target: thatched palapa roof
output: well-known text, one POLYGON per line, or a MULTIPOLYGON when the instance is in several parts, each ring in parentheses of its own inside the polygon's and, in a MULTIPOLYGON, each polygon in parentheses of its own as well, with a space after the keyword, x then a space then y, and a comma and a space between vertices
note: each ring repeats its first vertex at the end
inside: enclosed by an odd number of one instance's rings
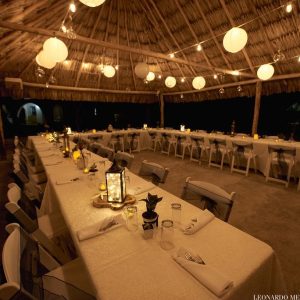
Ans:
POLYGON ((300 91, 300 65, 297 61, 300 54, 300 41, 299 1, 292 1, 293 9, 291 13, 287 13, 285 9, 287 1, 251 0, 211 0, 207 1, 189 0, 107 0, 100 6, 92 8, 74 0, 77 9, 74 14, 69 11, 70 1, 58 0, 1 0, 0 5, 0 45, 1 49, 0 64, 1 96, 11 94, 13 90, 5 88, 4 77, 21 78, 23 85, 22 92, 14 90, 15 96, 45 99, 53 99, 106 101, 155 102, 158 94, 165 94, 166 100, 171 101, 190 101, 255 95, 256 71, 261 64, 274 63, 275 74, 271 80, 263 83, 262 94, 267 95, 276 93, 300 91), (69 51, 67 62, 58 63, 54 69, 45 70, 45 76, 41 78, 36 76, 37 65, 35 59, 46 39, 54 35, 64 41, 69 51), (225 33, 234 26, 240 26, 248 32, 248 42, 243 50, 233 54, 226 51, 223 47, 222 41, 225 33), (140 62, 146 62, 156 75, 156 80, 146 83, 135 75, 134 68, 140 62), (107 78, 99 71, 101 63, 120 67, 113 78, 107 78), (192 86, 192 81, 195 76, 204 76, 207 84, 203 90, 197 92, 192 86), (164 81, 167 76, 174 76, 178 82, 173 89, 165 87, 164 81), (68 29, 71 25, 76 35, 75 39, 62 32, 61 27, 63 20, 68 29), (278 62, 274 62, 274 54, 283 53, 278 62), (238 69, 243 75, 236 76, 229 74, 238 69), (196 46, 201 43, 202 51, 197 51, 196 46), (218 92, 223 86, 225 90, 224 95, 218 92), (175 53, 175 57, 171 58, 169 53, 175 53), (218 74, 217 80, 212 76, 218 74), (242 88, 236 89, 239 84, 242 88))

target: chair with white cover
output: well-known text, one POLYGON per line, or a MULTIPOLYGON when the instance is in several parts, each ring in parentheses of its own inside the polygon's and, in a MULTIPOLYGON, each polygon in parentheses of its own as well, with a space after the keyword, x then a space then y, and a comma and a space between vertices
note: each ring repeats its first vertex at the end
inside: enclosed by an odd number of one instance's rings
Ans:
POLYGON ((31 219, 27 213, 20 207, 19 202, 21 198, 21 191, 18 186, 13 186, 8 190, 7 195, 9 202, 5 204, 6 209, 15 217, 25 230, 44 245, 44 247, 48 249, 51 254, 55 255, 59 261, 63 262, 70 261, 69 257, 72 257, 74 253, 73 245, 70 237, 68 231, 67 227, 64 221, 62 216, 58 213, 45 214, 39 217, 35 220, 31 219), (56 244, 60 245, 59 248, 56 244))
POLYGON ((233 140, 232 144, 233 148, 232 153, 231 169, 231 173, 234 171, 242 173, 248 176, 251 160, 253 163, 255 172, 255 174, 257 170, 256 161, 256 155, 253 150, 253 144, 251 141, 250 143, 244 142, 234 142, 233 140), (246 166, 245 170, 240 168, 245 165, 246 162, 246 166))
POLYGON ((210 211, 218 218, 226 222, 228 221, 232 209, 234 197, 236 193, 234 192, 230 193, 230 194, 220 187, 210 183, 202 181, 192 181, 191 177, 187 177, 183 190, 181 198, 193 204, 197 204, 195 202, 200 200, 201 207, 203 210, 206 209, 210 211))
POLYGON ((167 176, 169 172, 169 169, 164 167, 159 164, 151 162, 149 162, 146 160, 144 160, 141 165, 141 167, 139 171, 139 175, 144 178, 146 179, 150 179, 154 184, 158 185, 161 183, 165 183, 167 176))
POLYGON ((190 160, 199 162, 200 165, 201 163, 201 159, 203 155, 204 152, 205 154, 208 159, 209 155, 209 151, 210 147, 206 145, 205 144, 204 137, 197 136, 191 135, 191 147, 190 160))
POLYGON ((176 152, 177 138, 172 136, 172 134, 163 132, 165 133, 162 133, 162 148, 161 153, 167 154, 170 155, 171 150, 173 147, 174 153, 176 152))
POLYGON ((10 233, 4 244, 2 255, 2 260, 6 283, 0 285, 0 299, 43 299, 47 300, 54 299, 63 299, 74 300, 78 299, 87 300, 95 299, 94 294, 94 289, 89 280, 89 276, 85 270, 85 267, 81 259, 76 259, 61 266, 47 251, 34 240, 21 228, 16 224, 9 224, 6 228, 10 233))
POLYGON ((115 153, 115 151, 114 150, 110 148, 105 146, 101 146, 98 150, 97 154, 104 158, 106 158, 111 161, 113 161, 115 153))
POLYGON ((229 164, 230 162, 230 156, 231 150, 227 147, 226 142, 226 141, 227 140, 214 138, 215 139, 209 139, 210 147, 209 163, 209 167, 212 166, 218 167, 222 170, 223 169, 224 159, 226 155, 228 159, 229 164), (214 157, 214 162, 212 162, 213 160, 214 157))
POLYGON ((108 145, 109 147, 113 148, 114 152, 117 152, 119 150, 124 152, 125 151, 124 138, 124 134, 111 134, 111 138, 108 145))
POLYGON ((161 133, 153 131, 151 132, 150 130, 149 134, 151 139, 151 150, 152 148, 153 152, 156 152, 156 149, 158 149, 158 145, 161 152, 162 150, 162 138, 161 133))
POLYGON ((129 170, 131 166, 134 159, 134 155, 124 152, 122 152, 118 151, 115 155, 114 160, 116 160, 119 165, 123 167, 127 167, 129 170))
POLYGON ((179 157, 183 159, 184 159, 186 151, 190 152, 189 153, 190 156, 191 154, 191 141, 187 135, 179 134, 180 135, 175 135, 175 137, 177 140, 176 142, 175 157, 179 157))
POLYGON ((89 139, 94 143, 102 143, 103 141, 103 136, 104 135, 100 134, 95 133, 97 134, 92 134, 88 135, 88 139, 89 139))
POLYGON ((284 146, 272 145, 268 145, 268 159, 266 167, 266 182, 272 181, 285 184, 285 187, 288 187, 293 167, 295 163, 296 150, 294 147, 284 146), (287 179, 283 179, 284 176, 287 179))
POLYGON ((129 147, 129 151, 130 153, 135 152, 140 152, 140 133, 138 132, 131 132, 127 134, 127 140, 129 147))

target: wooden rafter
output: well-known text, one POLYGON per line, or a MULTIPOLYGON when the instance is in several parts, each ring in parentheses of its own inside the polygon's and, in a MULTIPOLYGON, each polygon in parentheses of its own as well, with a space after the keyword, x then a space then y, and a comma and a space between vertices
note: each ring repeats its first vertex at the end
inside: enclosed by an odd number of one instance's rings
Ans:
MULTIPOLYGON (((248 85, 257 83, 261 79, 250 79, 252 80, 248 80, 237 82, 225 84, 213 86, 201 89, 202 90, 195 90, 180 92, 175 92, 163 93, 163 95, 167 95, 171 96, 173 95, 188 94, 192 94, 205 92, 222 88, 228 88, 237 86, 241 85, 248 85)), ((273 81, 283 80, 296 78, 300 78, 300 73, 292 73, 294 74, 289 74, 274 76, 270 79, 269 78, 268 82, 273 81)))
MULTIPOLYGON (((111 15, 113 2, 112 0, 110 3, 109 14, 107 19, 106 28, 104 39, 105 43, 107 40, 108 36, 108 32, 111 15)), ((100 71, 97 84, 98 89, 99 88, 100 88, 102 76, 102 74, 100 71)), ((106 48, 104 46, 102 53, 102 57, 104 57, 106 48)))
POLYGON ((226 56, 217 39, 215 34, 204 13, 199 3, 199 1, 194 1, 201 16, 201 17, 205 24, 214 42, 222 57, 226 64, 229 69, 233 69, 226 56))
MULTIPOLYGON (((165 42, 167 48, 170 49, 165 40, 162 36, 157 36, 155 37, 159 38, 157 39, 165 42)), ((182 75, 182 77, 186 77, 183 72, 182 69, 179 64, 176 63, 176 64, 182 75)), ((169 72, 172 76, 172 72, 168 63, 167 62, 167 66, 169 70, 169 72)), ((148 17, 150 22, 153 24, 157 20, 152 20, 148 17)), ((150 50, 150 45, 149 34, 148 37, 148 47, 150 50)), ((139 43, 139 47, 141 48, 141 46, 138 37, 137 33, 136 32, 137 39, 139 43)), ((161 51, 162 51, 162 48, 160 43, 158 43, 158 45, 161 51)), ((143 10, 144 10, 144 8, 141 2, 139 2, 139 3, 143 10)), ((187 80, 186 82, 190 88, 189 82, 187 80)), ((159 64, 157 59, 155 59, 157 64, 159 64)), ((157 34, 156 30, 154 33, 155 34, 157 34)))
MULTIPOLYGON (((120 38, 120 12, 119 1, 117 1, 117 43, 119 46, 120 42, 119 44, 120 38)), ((117 89, 119 90, 120 86, 119 88, 119 76, 120 72, 119 69, 120 71, 119 60, 119 50, 117 50, 117 64, 118 68, 117 73, 117 89)))
MULTIPOLYGON (((123 1, 122 4, 123 2, 124 14, 125 22, 125 26, 127 41, 127 45, 130 46, 129 38, 128 27, 128 21, 126 5, 125 5, 123 1)), ((136 85, 136 81, 134 69, 133 64, 131 52, 129 54, 130 58, 130 62, 131 66, 132 74, 134 85, 135 90, 137 90, 136 85)))
MULTIPOLYGON (((79 66, 79 69, 77 74, 75 83, 75 87, 77 87, 79 82, 82 71, 82 65, 85 61, 87 55, 91 45, 89 44, 87 44, 85 49, 81 62, 79 66)), ((93 38, 98 25, 103 11, 103 6, 104 5, 100 6, 97 18, 95 22, 89 37, 92 38, 93 38)))
MULTIPOLYGON (((236 25, 226 5, 224 0, 219 0, 228 20, 229 20, 230 23, 232 27, 235 27, 236 25)), ((255 71, 252 63, 247 52, 244 47, 244 49, 242 49, 242 52, 245 58, 250 69, 255 76, 255 71)))
MULTIPOLYGON (((112 43, 108 42, 89 38, 79 35, 77 35, 76 41, 84 43, 91 44, 96 46, 129 52, 147 56, 154 57, 181 64, 194 67, 211 70, 208 66, 194 62, 193 62, 178 58, 172 58, 165 54, 147 50, 143 50, 130 47, 123 45, 117 45, 116 43, 112 43)), ((65 38, 64 34, 59 31, 49 30, 42 28, 36 27, 32 27, 8 22, 0 21, 0 27, 12 29, 12 30, 29 32, 47 36, 53 36, 54 34, 58 37, 65 38)), ((231 74, 232 71, 230 70, 219 68, 215 68, 215 72, 220 72, 228 74, 231 74)), ((253 75, 245 72, 241 72, 240 75, 247 77, 253 77, 253 75)))
MULTIPOLYGON (((187 17, 179 3, 178 0, 174 0, 176 4, 176 5, 184 19, 192 35, 195 40, 196 43, 200 43, 199 42, 198 38, 189 21, 187 17)), ((214 68, 210 62, 206 54, 204 49, 201 50, 203 51, 201 51, 206 62, 209 67, 213 70, 214 70, 214 68)), ((218 82, 220 83, 219 77, 217 78, 218 82)))
MULTIPOLYGON (((148 10, 147 11, 142 3, 143 1, 137 2, 139 3, 146 15, 153 26, 156 30, 154 30, 154 32, 157 38, 165 44, 168 49, 169 52, 171 52, 171 47, 168 41, 164 37, 161 31, 159 30, 160 26, 156 18, 153 14, 146 1, 144 3, 147 7, 148 10), (150 17, 151 15, 151 19, 150 17)), ((176 63, 174 62, 179 70, 182 76, 182 77, 186 77, 186 76, 183 71, 182 68, 179 63, 176 63)), ((196 74, 192 68, 189 68, 190 72, 194 75, 196 74)), ((186 83, 191 89, 191 86, 189 82, 187 80, 186 83)), ((170 69, 169 63, 167 63, 168 68, 170 72, 171 73, 172 73, 170 69)), ((161 45, 159 42, 160 49, 162 50, 161 45)))
MULTIPOLYGON (((53 7, 44 14, 41 14, 36 18, 33 21, 29 22, 25 25, 24 26, 32 27, 41 26, 42 22, 49 17, 50 18, 51 18, 55 15, 64 7, 65 3, 57 2, 53 7)), ((7 47, 3 46, 9 43, 9 46, 13 45, 19 42, 24 36, 27 38, 27 34, 22 32, 13 32, 9 34, 8 34, 0 40, 0 49, 1 47, 4 52, 6 48, 7 47)), ((11 22, 9 23, 13 23, 15 22, 11 22)), ((10 28, 8 29, 12 29, 14 28, 10 28)))

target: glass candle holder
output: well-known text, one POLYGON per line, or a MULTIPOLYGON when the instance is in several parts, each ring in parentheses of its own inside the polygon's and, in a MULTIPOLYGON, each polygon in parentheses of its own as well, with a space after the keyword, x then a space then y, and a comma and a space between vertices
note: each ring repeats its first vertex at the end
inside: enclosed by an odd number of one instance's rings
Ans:
POLYGON ((172 214, 172 219, 174 223, 174 227, 179 228, 181 224, 181 204, 179 203, 173 203, 171 204, 172 214))
POLYGON ((130 231, 136 231, 138 228, 138 218, 137 211, 137 207, 138 206, 130 205, 125 208, 126 219, 127 227, 127 229, 130 231))
POLYGON ((160 244, 162 249, 167 250, 174 248, 173 238, 174 232, 173 221, 171 220, 163 220, 161 224, 162 225, 161 232, 161 239, 160 244))

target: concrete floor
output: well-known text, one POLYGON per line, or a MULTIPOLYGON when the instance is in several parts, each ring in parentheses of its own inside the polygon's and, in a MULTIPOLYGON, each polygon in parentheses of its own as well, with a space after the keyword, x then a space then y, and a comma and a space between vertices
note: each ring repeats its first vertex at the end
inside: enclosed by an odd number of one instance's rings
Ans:
POLYGON ((299 294, 300 290, 300 241, 299 237, 300 229, 300 191, 297 192, 297 186, 296 182, 291 182, 289 187, 285 188, 283 184, 271 182, 266 183, 263 175, 259 173, 250 172, 248 177, 238 173, 230 173, 230 169, 226 165, 222 171, 214 167, 209 168, 204 161, 201 166, 196 162, 191 162, 187 157, 183 160, 157 152, 148 151, 144 151, 139 153, 134 153, 135 157, 131 170, 137 174, 143 159, 158 163, 170 169, 168 177, 165 184, 161 185, 162 188, 179 197, 180 197, 186 177, 191 176, 193 180, 198 180, 210 182, 223 188, 228 192, 236 191, 236 196, 234 204, 229 220, 230 224, 269 244, 275 251, 280 261, 289 292, 291 294, 299 294))

